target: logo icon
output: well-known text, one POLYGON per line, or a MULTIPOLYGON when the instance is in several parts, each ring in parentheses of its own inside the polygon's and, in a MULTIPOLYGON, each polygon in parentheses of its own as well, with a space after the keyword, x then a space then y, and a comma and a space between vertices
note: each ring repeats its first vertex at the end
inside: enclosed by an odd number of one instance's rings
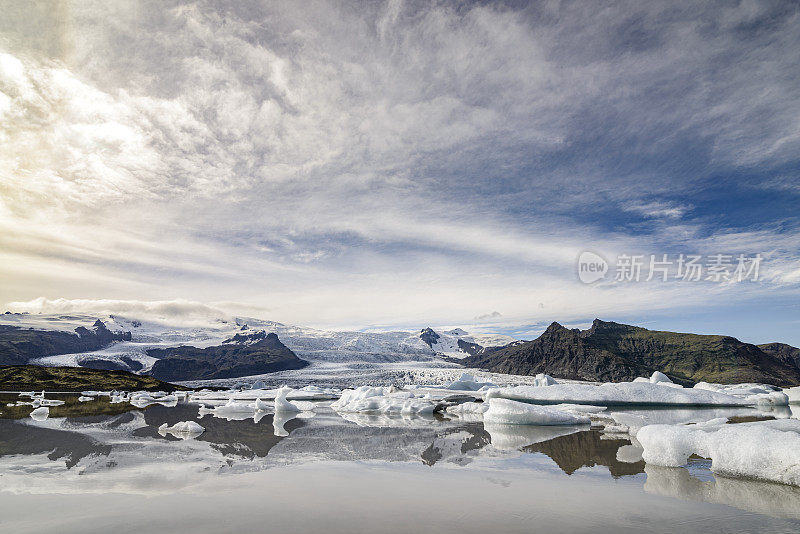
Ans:
POLYGON ((602 257, 594 252, 584 251, 579 256, 577 265, 578 271, 578 276, 581 282, 588 284, 593 283, 604 278, 609 269, 608 262, 602 257))

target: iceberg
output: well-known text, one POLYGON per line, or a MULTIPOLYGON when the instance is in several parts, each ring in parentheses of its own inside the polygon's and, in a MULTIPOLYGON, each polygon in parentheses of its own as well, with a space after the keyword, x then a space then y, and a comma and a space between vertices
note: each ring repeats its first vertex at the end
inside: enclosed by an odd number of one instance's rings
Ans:
POLYGON ((646 406, 660 405, 671 406, 727 406, 784 405, 788 404, 788 397, 781 392, 759 393, 741 396, 733 395, 719 391, 711 391, 698 388, 667 387, 662 383, 647 382, 604 383, 600 385, 576 383, 551 385, 547 387, 521 386, 491 389, 484 394, 487 399, 495 397, 541 404, 555 404, 564 403, 609 406, 631 405, 646 406))
POLYGON ((330 405, 332 409, 341 412, 412 415, 432 414, 436 406, 431 399, 416 398, 412 392, 403 391, 389 392, 390 388, 362 386, 356 389, 343 391, 339 400, 330 405))
POLYGON ((689 425, 649 425, 640 429, 636 437, 644 450, 642 456, 646 463, 668 467, 679 467, 686 464, 690 455, 695 454, 712 460, 711 470, 720 475, 764 480, 796 486, 800 486, 800 421, 792 419, 771 420, 746 423, 728 424, 726 419, 715 419, 704 423, 689 425))
POLYGON ((534 386, 541 387, 555 385, 558 383, 555 379, 547 374, 540 373, 535 376, 534 381, 534 386))
POLYGON ((588 416, 569 412, 552 407, 535 405, 502 398, 490 398, 489 403, 489 408, 484 414, 484 422, 490 424, 542 425, 572 425, 591 424, 588 416))
POLYGON ((280 412, 298 412, 302 409, 287 400, 287 395, 293 390, 288 387, 282 387, 278 389, 274 402, 275 404, 275 410, 276 414, 280 412))
POLYGON ((466 402, 450 406, 445 409, 446 413, 459 415, 466 414, 481 414, 485 412, 489 409, 489 404, 485 402, 477 403, 479 402, 466 402))
POLYGON ((463 391, 478 391, 484 388, 493 388, 497 386, 491 382, 478 382, 472 374, 463 373, 459 378, 443 388, 445 389, 463 391))

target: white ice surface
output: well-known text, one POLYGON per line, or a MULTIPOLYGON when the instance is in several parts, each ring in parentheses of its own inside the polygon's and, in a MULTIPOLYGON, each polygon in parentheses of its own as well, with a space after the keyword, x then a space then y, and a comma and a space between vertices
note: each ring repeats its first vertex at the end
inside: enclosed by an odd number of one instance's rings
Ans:
POLYGON ((649 464, 673 467, 686 465, 689 455, 695 454, 712 460, 711 470, 725 476, 752 478, 800 486, 800 421, 793 419, 772 420, 747 423, 729 424, 722 418, 692 425, 650 425, 639 429, 636 438, 644 449, 643 458, 649 464))
POLYGON ((735 396, 720 392, 693 388, 681 388, 659 383, 641 382, 625 382, 623 383, 606 383, 599 385, 575 383, 569 384, 558 384, 546 387, 521 386, 493 389, 486 393, 487 398, 495 397, 547 404, 558 403, 567 403, 605 405, 654 405, 677 406, 747 406, 759 404, 784 405, 789 403, 787 397, 779 392, 746 396, 735 396))
POLYGON ((344 390, 339 400, 330 405, 335 411, 346 412, 407 415, 432 414, 435 407, 434 401, 423 398, 417 398, 411 391, 390 391, 391 388, 363 386, 352 390, 344 390))
POLYGON ((589 416, 581 415, 554 407, 535 405, 502 398, 490 398, 488 410, 484 412, 484 422, 490 424, 546 425, 571 425, 590 424, 589 416))

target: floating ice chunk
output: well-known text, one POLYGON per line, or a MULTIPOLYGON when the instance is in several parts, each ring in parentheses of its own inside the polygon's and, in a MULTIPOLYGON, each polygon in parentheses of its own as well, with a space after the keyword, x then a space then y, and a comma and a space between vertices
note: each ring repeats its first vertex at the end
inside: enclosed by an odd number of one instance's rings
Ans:
POLYGON ((251 385, 250 389, 254 390, 259 389, 266 389, 266 385, 263 380, 257 380, 251 385))
POLYGON ((489 409, 489 404, 484 402, 479 403, 477 402, 465 402, 463 403, 447 407, 445 411, 449 414, 454 414, 458 415, 465 414, 481 414, 485 412, 489 409))
POLYGON ((379 387, 362 386, 356 389, 344 391, 339 399, 330 406, 335 410, 342 412, 411 415, 432 414, 435 407, 434 401, 414 397, 413 393, 408 391, 401 391, 394 393, 389 393, 389 388, 379 387))
POLYGON ((782 390, 784 391, 782 392, 787 395, 790 403, 800 403, 800 386, 782 390))
POLYGON ((31 418, 37 421, 42 421, 46 420, 49 416, 49 408, 45 406, 40 407, 36 408, 29 414, 31 418))
POLYGON ((492 424, 548 425, 566 425, 589 424, 590 420, 588 416, 572 413, 552 407, 534 405, 502 398, 490 398, 489 403, 489 408, 484 414, 484 422, 492 424))
POLYGON ((42 406, 59 406, 65 404, 65 400, 53 399, 46 399, 42 398, 40 399, 39 400, 39 405, 42 406))
POLYGON ((547 386, 556 385, 558 382, 552 377, 546 374, 541 373, 534 376, 534 386, 540 387, 547 386))
POLYGON ((210 410, 206 409, 205 412, 201 406, 200 413, 211 413, 217 417, 227 418, 239 414, 243 414, 244 418, 248 418, 255 410, 252 404, 242 403, 237 402, 233 399, 231 399, 224 405, 218 406, 210 410))
POLYGON ((93 401, 96 399, 95 398, 91 396, 86 396, 82 395, 78 397, 78 401, 81 402, 86 402, 93 401))
POLYGON ((273 406, 259 398, 254 401, 253 407, 257 410, 265 411, 273 408, 273 406))
POLYGON ((292 403, 287 400, 287 395, 293 390, 290 388, 285 386, 278 389, 274 403, 275 403, 275 413, 284 412, 298 412, 302 410, 299 407, 292 403))
POLYGON ((483 388, 487 388, 496 387, 496 385, 490 382, 483 382, 477 381, 473 375, 467 373, 463 373, 460 378, 445 387, 444 389, 464 391, 477 391, 483 388))
POLYGON ((183 439, 193 439, 203 433, 205 429, 201 425, 194 421, 181 421, 169 427, 166 422, 157 429, 160 435, 164 436, 168 433, 176 437, 183 439))
POLYGON ((652 383, 673 383, 672 380, 663 373, 659 371, 654 371, 651 376, 649 380, 652 383))
POLYGON ((725 424, 724 419, 716 419, 705 423, 693 425, 651 425, 641 428, 637 434, 637 439, 644 449, 643 458, 649 464, 672 467, 685 466, 690 455, 695 454, 712 460, 712 471, 721 475, 752 478, 800 486, 800 421, 792 419, 774 420, 735 424, 725 424))
POLYGON ((661 383, 626 382, 622 383, 605 383, 600 385, 586 384, 558 384, 547 387, 525 386, 492 389, 486 392, 485 396, 528 401, 545 404, 564 403, 601 405, 611 406, 620 405, 714 406, 752 406, 760 404, 779 405, 788 405, 788 399, 785 394, 778 392, 764 393, 746 396, 736 396, 725 393, 694 388, 680 388, 666 387, 661 383))

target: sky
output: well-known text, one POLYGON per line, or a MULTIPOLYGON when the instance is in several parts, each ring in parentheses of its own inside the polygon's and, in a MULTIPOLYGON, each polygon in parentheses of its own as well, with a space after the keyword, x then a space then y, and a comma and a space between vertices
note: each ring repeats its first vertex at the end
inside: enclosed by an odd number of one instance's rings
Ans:
POLYGON ((551 322, 584 327, 595 317, 662 329, 729 334, 751 342, 785 341, 800 346, 800 9, 791 2, 402 2, 127 1, 19 2, 3 1, 0 23, 0 302, 13 311, 62 312, 102 310, 186 315, 228 313, 325 328, 371 329, 449 325, 532 338, 551 322), (683 280, 672 262, 667 279, 616 280, 620 256, 664 256, 671 262, 683 255, 760 258, 758 279, 683 280), (588 284, 578 278, 578 258, 588 250, 608 263, 606 277, 588 284))

